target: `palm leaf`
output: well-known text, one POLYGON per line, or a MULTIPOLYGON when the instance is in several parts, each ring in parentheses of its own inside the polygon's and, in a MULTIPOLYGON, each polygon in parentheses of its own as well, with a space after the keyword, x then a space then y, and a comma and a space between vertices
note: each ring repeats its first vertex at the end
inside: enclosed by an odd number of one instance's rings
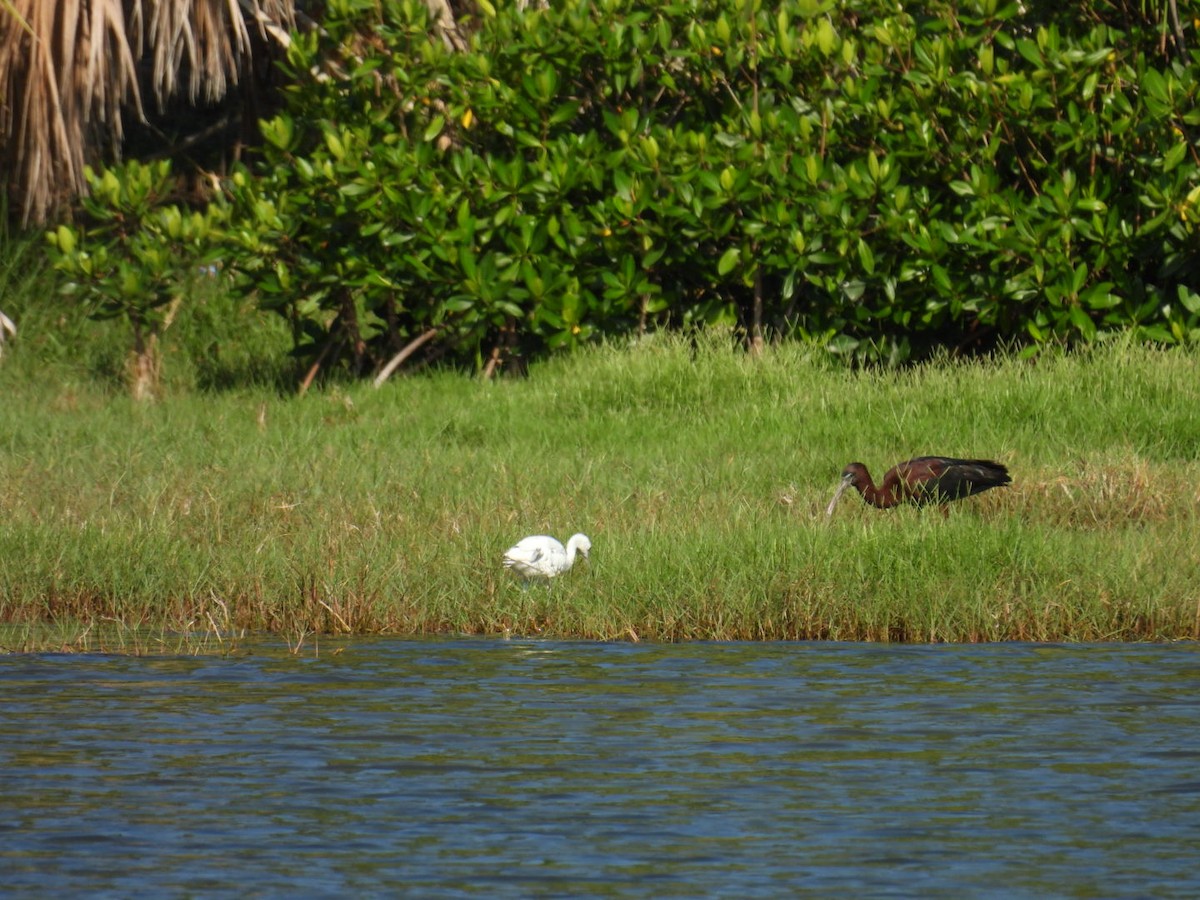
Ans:
POLYGON ((148 88, 160 110, 177 95, 193 103, 211 103, 222 98, 247 70, 252 47, 248 21, 264 36, 277 40, 294 26, 294 0, 113 0, 0 0, 0 163, 9 174, 7 188, 14 207, 20 210, 23 224, 42 224, 70 197, 84 190, 83 165, 119 148, 124 135, 124 115, 143 116, 142 86, 139 80, 139 65, 149 59, 148 88))

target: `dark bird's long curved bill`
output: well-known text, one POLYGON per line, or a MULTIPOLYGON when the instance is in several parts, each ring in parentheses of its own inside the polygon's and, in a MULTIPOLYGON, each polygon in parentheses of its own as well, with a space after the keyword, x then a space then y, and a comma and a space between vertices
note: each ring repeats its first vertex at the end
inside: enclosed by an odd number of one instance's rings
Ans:
POLYGON ((826 510, 826 516, 827 520, 831 518, 835 508, 841 496, 850 487, 850 481, 842 478, 826 510))

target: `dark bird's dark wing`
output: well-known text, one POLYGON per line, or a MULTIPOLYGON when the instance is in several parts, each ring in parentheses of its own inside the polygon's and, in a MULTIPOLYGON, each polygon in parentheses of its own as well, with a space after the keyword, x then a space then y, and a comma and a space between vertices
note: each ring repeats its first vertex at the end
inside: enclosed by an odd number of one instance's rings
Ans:
POLYGON ((1003 465, 987 460, 947 459, 939 460, 940 465, 930 464, 932 477, 926 482, 925 492, 929 495, 927 499, 934 500, 934 495, 943 500, 957 500, 1011 482, 1011 478, 1003 465))

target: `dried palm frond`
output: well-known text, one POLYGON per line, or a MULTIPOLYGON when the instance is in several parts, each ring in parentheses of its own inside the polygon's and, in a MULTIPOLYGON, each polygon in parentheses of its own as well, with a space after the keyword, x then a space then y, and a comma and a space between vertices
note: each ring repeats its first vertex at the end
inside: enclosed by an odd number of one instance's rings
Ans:
POLYGON ((23 224, 43 223, 63 199, 83 190, 83 166, 107 147, 118 149, 124 134, 122 114, 126 111, 143 118, 139 63, 150 59, 149 87, 160 110, 174 96, 185 95, 189 101, 209 103, 222 98, 245 70, 252 47, 249 21, 265 39, 277 41, 294 26, 294 0, 0 0, 0 163, 9 174, 7 188, 14 207, 21 210, 23 224))

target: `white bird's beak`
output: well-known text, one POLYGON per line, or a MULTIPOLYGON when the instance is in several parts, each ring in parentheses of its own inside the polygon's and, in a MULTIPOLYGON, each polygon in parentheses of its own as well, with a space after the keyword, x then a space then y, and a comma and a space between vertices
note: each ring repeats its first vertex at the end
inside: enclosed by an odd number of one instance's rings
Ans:
POLYGON ((839 484, 837 489, 826 510, 826 516, 827 520, 832 517, 835 507, 843 493, 851 486, 851 480, 845 476, 839 484))

